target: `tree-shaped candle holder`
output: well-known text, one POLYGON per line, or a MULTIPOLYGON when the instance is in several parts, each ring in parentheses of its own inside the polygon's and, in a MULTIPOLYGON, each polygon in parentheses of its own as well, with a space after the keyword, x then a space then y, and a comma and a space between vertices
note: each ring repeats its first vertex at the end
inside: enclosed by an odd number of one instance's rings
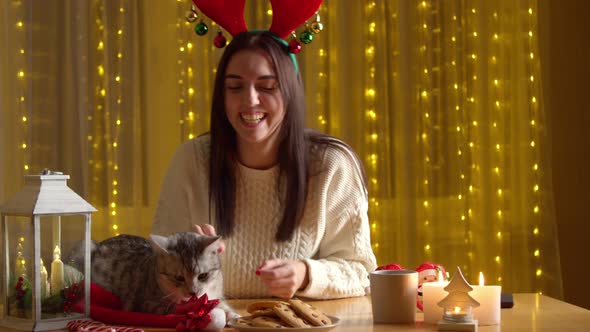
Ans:
POLYGON ((448 285, 443 289, 450 293, 437 304, 437 305, 443 308, 443 316, 438 325, 438 330, 449 331, 477 331, 478 321, 473 319, 472 309, 480 305, 479 302, 472 298, 468 293, 474 289, 468 283, 457 266, 457 271, 450 281, 448 285))

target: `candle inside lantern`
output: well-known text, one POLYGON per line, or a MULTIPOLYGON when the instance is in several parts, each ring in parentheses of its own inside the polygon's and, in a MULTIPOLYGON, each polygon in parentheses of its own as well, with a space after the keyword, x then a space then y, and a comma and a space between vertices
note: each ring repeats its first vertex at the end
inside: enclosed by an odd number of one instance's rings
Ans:
POLYGON ((447 295, 447 292, 443 289, 448 285, 448 281, 444 281, 441 270, 439 272, 437 281, 424 283, 422 286, 423 302, 424 322, 434 324, 438 322, 443 314, 443 309, 436 304, 440 301, 447 295))
POLYGON ((63 263, 60 258, 61 254, 60 251, 59 246, 56 246, 54 250, 54 259, 51 265, 51 290, 50 294, 53 295, 59 294, 59 293, 63 287, 64 278, 64 268, 63 263))
POLYGON ((473 317, 478 320, 479 325, 495 325, 500 323, 501 317, 501 286, 493 285, 484 286, 484 277, 482 272, 479 273, 479 286, 472 286, 474 290, 470 293, 474 299, 480 303, 479 307, 473 309, 473 317))
POLYGON ((40 289, 41 287, 40 293, 41 299, 44 299, 49 296, 48 277, 48 273, 45 267, 42 258, 40 261, 40 289))
POLYGON ((26 275, 26 263, 25 259, 23 255, 23 250, 22 241, 19 241, 17 247, 16 246, 15 267, 15 274, 20 277, 21 276, 25 277, 26 275))

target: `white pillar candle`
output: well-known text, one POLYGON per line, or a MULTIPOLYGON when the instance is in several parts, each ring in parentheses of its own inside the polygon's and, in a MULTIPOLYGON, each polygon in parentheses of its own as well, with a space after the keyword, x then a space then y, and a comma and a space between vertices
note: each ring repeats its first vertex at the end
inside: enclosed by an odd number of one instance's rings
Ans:
POLYGON ((51 265, 51 295, 59 294, 63 287, 64 268, 63 263, 60 258, 61 254, 60 251, 59 246, 56 246, 54 252, 54 259, 51 265))
POLYGON ((46 298, 48 295, 48 274, 42 259, 40 259, 40 296, 42 300, 46 298))
POLYGON ((500 323, 501 319, 501 286, 494 285, 484 286, 483 272, 480 272, 479 282, 479 286, 472 286, 474 290, 468 294, 481 304, 479 307, 473 309, 473 318, 478 320, 478 325, 496 325, 500 323))
POLYGON ((434 324, 438 323, 438 321, 442 319, 443 313, 443 308, 437 305, 444 297, 448 295, 448 292, 443 289, 450 283, 446 281, 438 281, 436 282, 429 282, 422 285, 424 320, 425 323, 434 324))

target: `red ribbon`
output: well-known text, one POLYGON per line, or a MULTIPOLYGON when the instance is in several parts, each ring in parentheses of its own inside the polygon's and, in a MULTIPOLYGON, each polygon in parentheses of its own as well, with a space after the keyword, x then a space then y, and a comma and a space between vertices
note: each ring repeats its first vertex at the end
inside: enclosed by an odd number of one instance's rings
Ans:
MULTIPOLYGON (((195 295, 188 300, 176 305, 174 314, 161 315, 137 312, 133 312, 122 310, 122 304, 119 298, 96 284, 91 283, 90 290, 90 315, 92 319, 109 324, 120 325, 143 326, 170 328, 176 328, 178 332, 193 331, 204 328, 210 323, 212 319, 210 314, 211 310, 217 306, 220 300, 215 299, 210 301, 205 293, 200 298, 195 295)), ((74 310, 78 312, 84 312, 84 303, 83 299, 74 305, 74 310)))

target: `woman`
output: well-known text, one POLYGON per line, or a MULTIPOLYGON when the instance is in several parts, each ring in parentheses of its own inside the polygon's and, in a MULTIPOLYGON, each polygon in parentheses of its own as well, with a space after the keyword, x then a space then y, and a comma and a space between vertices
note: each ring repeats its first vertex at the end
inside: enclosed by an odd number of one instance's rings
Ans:
POLYGON ((274 296, 288 298, 295 296, 322 299, 364 295, 368 284, 368 271, 374 270, 376 263, 371 247, 367 213, 368 201, 364 172, 361 163, 348 145, 334 138, 304 128, 304 102, 303 87, 294 59, 289 53, 287 43, 268 32, 244 32, 235 36, 220 59, 214 87, 210 133, 183 143, 173 159, 163 183, 153 227, 153 233, 164 234, 192 230, 208 235, 220 234, 225 240, 225 252, 222 257, 226 296, 246 298, 274 296))

